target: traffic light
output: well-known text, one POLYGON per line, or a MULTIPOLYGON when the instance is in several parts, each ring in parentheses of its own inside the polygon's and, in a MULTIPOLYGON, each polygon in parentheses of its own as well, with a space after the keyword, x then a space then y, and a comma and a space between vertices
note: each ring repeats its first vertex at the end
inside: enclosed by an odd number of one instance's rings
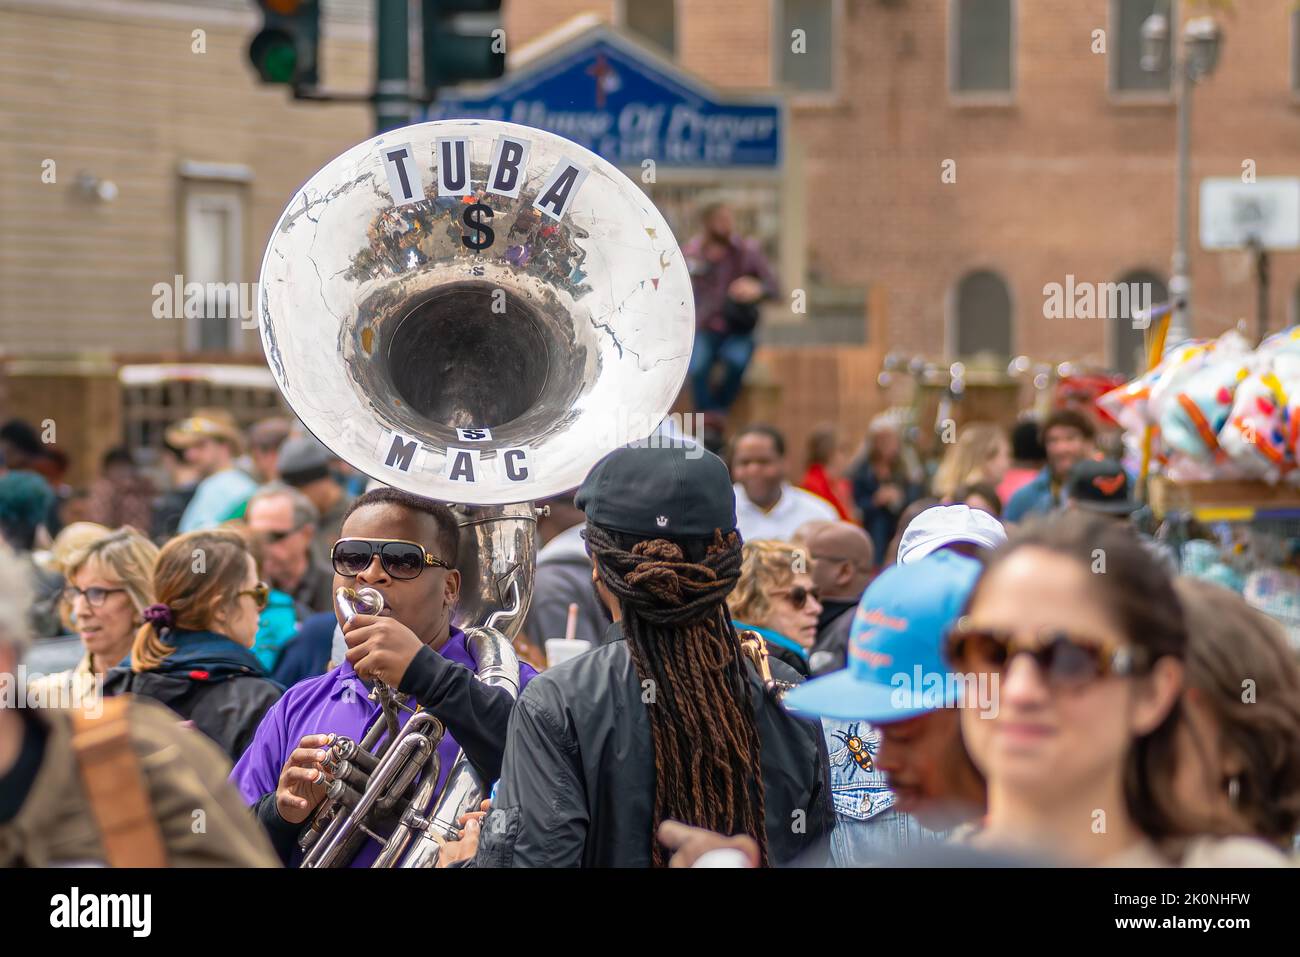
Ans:
POLYGON ((425 85, 428 97, 432 98, 439 87, 452 86, 467 81, 496 79, 503 74, 505 63, 504 35, 499 33, 495 36, 469 35, 458 33, 452 18, 459 14, 500 12, 501 0, 423 0, 422 17, 423 37, 422 49, 425 85))
POLYGON ((318 80, 317 68, 320 12, 319 0, 256 0, 264 15, 263 28, 253 38, 249 47, 249 57, 263 83, 315 86, 318 80))

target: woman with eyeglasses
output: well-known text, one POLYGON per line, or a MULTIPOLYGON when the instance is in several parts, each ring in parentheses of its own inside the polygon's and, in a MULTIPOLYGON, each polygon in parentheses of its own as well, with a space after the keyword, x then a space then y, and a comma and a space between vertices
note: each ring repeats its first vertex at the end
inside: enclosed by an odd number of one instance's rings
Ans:
POLYGON ((116 668, 106 677, 105 690, 108 694, 130 692, 159 700, 219 744, 232 759, 238 759, 249 745, 264 714, 282 693, 250 651, 257 631, 259 611, 266 606, 268 587, 258 580, 255 561, 238 532, 220 529, 185 534, 172 539, 159 553, 153 573, 154 603, 143 610, 144 623, 136 633, 128 666, 116 668))
POLYGON ((1175 792, 1179 713, 1188 640, 1184 614, 1170 579, 1129 528, 1076 511, 1025 524, 993 557, 971 596, 967 613, 948 636, 948 657, 953 671, 996 679, 996 708, 966 707, 961 714, 963 736, 972 759, 987 780, 988 814, 974 844, 1073 865, 1130 866, 1215 865, 1240 862, 1240 839, 1196 840, 1198 828, 1175 792))
POLYGON ((735 629, 757 632, 764 639, 768 654, 788 664, 804 677, 810 676, 808 657, 815 640, 822 607, 809 571, 811 561, 805 549, 777 540, 756 540, 743 544, 740 578, 728 601, 735 629))
POLYGON ((70 704, 93 691, 97 676, 102 676, 129 656, 136 631, 143 622, 143 612, 153 601, 152 570, 158 554, 158 547, 133 528, 124 527, 96 538, 69 551, 61 563, 66 579, 61 608, 82 643, 85 653, 75 668, 36 679, 47 692, 59 687, 71 697, 70 704))

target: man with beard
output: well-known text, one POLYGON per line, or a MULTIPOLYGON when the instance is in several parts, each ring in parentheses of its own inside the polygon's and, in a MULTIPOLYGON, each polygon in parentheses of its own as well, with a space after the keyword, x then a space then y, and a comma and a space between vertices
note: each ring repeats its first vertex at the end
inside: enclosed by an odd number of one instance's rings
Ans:
MULTIPOLYGON (((463 632, 451 624, 451 613, 459 595, 460 575, 453 567, 460 531, 448 507, 393 488, 379 488, 357 498, 344 519, 341 538, 333 545, 334 587, 371 587, 381 592, 386 605, 379 615, 359 614, 342 626, 349 648, 345 662, 323 675, 303 681, 289 690, 267 714, 232 776, 286 862, 298 863, 297 840, 310 817, 324 799, 328 777, 320 763, 330 732, 360 740, 381 707, 368 698, 368 684, 378 679, 440 720, 447 728, 439 746, 441 787, 460 748, 487 781, 499 777, 507 726, 515 702, 507 691, 480 682, 463 632)), ((350 864, 354 867, 369 867, 381 846, 368 839, 350 864)), ((520 663, 521 689, 537 674, 528 664, 520 663)), ((410 713, 402 710, 398 722, 405 723, 410 713)))

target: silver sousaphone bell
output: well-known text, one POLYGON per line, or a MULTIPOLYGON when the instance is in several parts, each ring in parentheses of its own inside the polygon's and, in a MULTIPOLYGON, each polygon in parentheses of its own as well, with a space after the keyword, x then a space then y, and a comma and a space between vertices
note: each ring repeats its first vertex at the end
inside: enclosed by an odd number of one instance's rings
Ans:
MULTIPOLYGON (((294 196, 272 232, 261 269, 258 309, 263 348, 278 386, 303 424, 338 456, 380 482, 454 505, 463 533, 457 564, 464 584, 456 621, 469 635, 482 680, 518 689, 517 668, 509 641, 519 631, 530 599, 534 566, 535 511, 530 502, 575 487, 604 453, 652 434, 673 403, 686 375, 694 334, 693 296, 687 267, 668 225, 643 192, 608 161, 555 134, 503 122, 456 120, 421 124, 382 134, 343 153, 312 177, 294 196)), ((484 786, 461 754, 434 808, 427 773, 380 861, 429 867, 459 808, 474 808, 484 786)), ((356 791, 351 810, 339 809, 340 847, 370 827, 354 812, 365 792, 356 791)), ((414 777, 403 770, 390 779, 403 784, 414 777)))

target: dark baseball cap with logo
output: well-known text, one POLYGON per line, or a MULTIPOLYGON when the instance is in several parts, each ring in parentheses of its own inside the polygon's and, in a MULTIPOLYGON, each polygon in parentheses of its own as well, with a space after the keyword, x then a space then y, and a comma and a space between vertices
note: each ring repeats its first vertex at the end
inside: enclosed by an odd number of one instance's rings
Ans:
POLYGON ((1067 498, 1078 507, 1091 511, 1115 515, 1129 515, 1141 506, 1132 497, 1129 478, 1121 464, 1112 459, 1083 460, 1072 469, 1066 488, 1067 498))
POLYGON ((735 496, 729 471, 721 459, 699 446, 683 441, 664 447, 624 447, 609 453, 594 466, 576 493, 575 506, 585 512, 589 522, 611 530, 648 538, 709 538, 717 528, 725 534, 736 529, 735 496))

